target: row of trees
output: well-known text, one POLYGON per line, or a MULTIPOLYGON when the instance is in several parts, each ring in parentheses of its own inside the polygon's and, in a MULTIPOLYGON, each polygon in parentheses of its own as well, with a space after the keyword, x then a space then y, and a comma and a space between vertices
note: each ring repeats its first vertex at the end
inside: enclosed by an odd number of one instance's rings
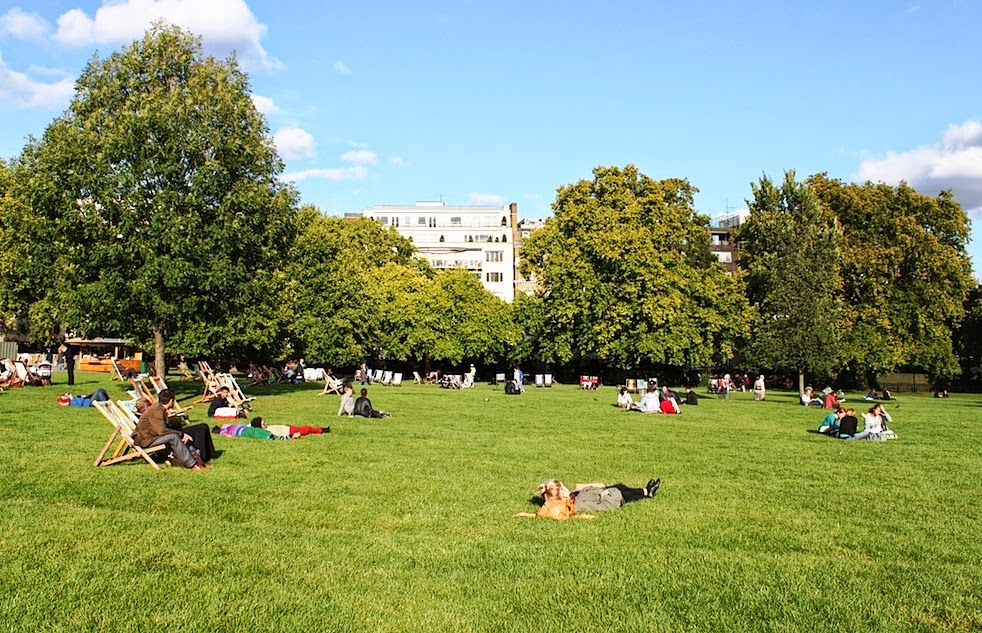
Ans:
POLYGON ((64 326, 82 336, 119 334, 154 349, 159 372, 166 353, 241 359, 271 359, 302 356, 317 364, 348 365, 375 358, 421 361, 596 363, 626 369, 642 366, 713 367, 740 356, 745 367, 794 372, 875 374, 912 363, 943 377, 957 371, 951 332, 963 316, 971 281, 966 249, 968 218, 947 192, 933 199, 902 186, 844 184, 819 174, 799 183, 790 172, 779 185, 764 177, 752 186, 751 217, 740 237, 746 273, 727 274, 709 250, 708 218, 694 210, 695 188, 684 179, 653 180, 632 167, 596 167, 592 177, 560 188, 547 225, 526 241, 521 254, 523 272, 538 279, 541 292, 506 305, 487 291, 465 270, 437 272, 415 256, 411 241, 366 219, 346 221, 298 205, 295 190, 279 181, 283 167, 235 59, 217 60, 202 55, 200 39, 159 23, 141 40, 103 60, 94 57, 80 78, 71 107, 9 165, 0 163, 0 313, 7 328, 26 327, 35 341, 49 344, 64 326))

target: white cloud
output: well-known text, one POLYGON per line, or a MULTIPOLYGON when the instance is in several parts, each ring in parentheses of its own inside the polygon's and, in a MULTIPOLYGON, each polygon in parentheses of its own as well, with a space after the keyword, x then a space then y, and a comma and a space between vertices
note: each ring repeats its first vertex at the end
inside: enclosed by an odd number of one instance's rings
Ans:
POLYGON ((85 45, 128 42, 140 38, 154 20, 160 19, 187 29, 202 36, 206 50, 222 57, 234 50, 245 67, 281 68, 283 64, 268 55, 260 42, 266 31, 266 26, 258 21, 244 0, 211 0, 204 2, 197 0, 105 0, 92 18, 81 9, 73 9, 58 17, 55 39, 61 43, 81 46, 85 45))
POLYGON ((281 157, 287 160, 298 159, 315 155, 315 142, 313 136, 300 127, 290 126, 282 128, 275 133, 273 140, 281 157))
POLYGON ((47 34, 49 27, 48 23, 37 13, 29 13, 16 6, 0 17, 0 34, 25 39, 43 39, 47 34))
POLYGON ((324 179, 335 182, 364 179, 368 173, 365 167, 361 166, 352 166, 354 167, 309 169, 296 172, 283 174, 281 180, 288 182, 298 182, 309 179, 324 179))
POLYGON ((404 167, 409 165, 406 160, 399 156, 391 157, 389 161, 392 165, 399 167, 404 167))
POLYGON ((338 60, 333 63, 333 69, 335 73, 343 75, 350 75, 351 71, 342 61, 338 60))
POLYGON ((8 68, 0 55, 0 102, 13 104, 17 107, 28 109, 56 107, 66 105, 74 92, 74 79, 68 76, 50 83, 32 80, 27 74, 14 71, 8 68))
POLYGON ((467 205, 488 205, 499 206, 503 204, 504 200, 502 196, 494 194, 476 193, 469 193, 467 205))
POLYGON ((358 164, 362 164, 373 165, 377 163, 377 154, 368 150, 355 150, 344 153, 340 157, 342 161, 358 164))
POLYGON ((272 98, 254 94, 252 94, 251 99, 259 112, 265 115, 273 113, 278 111, 278 108, 272 98))
POLYGON ((972 214, 982 218, 982 121, 971 120, 959 125, 951 125, 942 133, 940 142, 902 152, 888 153, 886 157, 863 160, 853 179, 859 181, 883 181, 893 186, 904 180, 919 191, 927 195, 934 195, 942 189, 951 189, 956 199, 972 214))

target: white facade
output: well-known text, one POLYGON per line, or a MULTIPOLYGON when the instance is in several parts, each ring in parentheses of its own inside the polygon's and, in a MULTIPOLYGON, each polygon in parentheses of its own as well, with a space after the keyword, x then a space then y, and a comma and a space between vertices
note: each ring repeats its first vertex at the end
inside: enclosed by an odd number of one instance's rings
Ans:
POLYGON ((514 215, 518 211, 506 206, 448 206, 441 202, 418 202, 413 205, 379 205, 366 208, 363 215, 380 223, 383 227, 396 229, 400 234, 412 240, 420 256, 425 257, 435 269, 464 268, 476 275, 490 292, 509 303, 513 300, 515 282, 514 215))

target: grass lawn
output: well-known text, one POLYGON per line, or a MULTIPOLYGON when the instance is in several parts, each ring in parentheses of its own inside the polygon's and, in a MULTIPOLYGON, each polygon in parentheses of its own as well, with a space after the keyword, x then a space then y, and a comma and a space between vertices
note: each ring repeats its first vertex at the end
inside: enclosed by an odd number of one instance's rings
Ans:
MULTIPOLYGON (((704 395, 701 404, 673 417, 630 413, 613 408, 614 388, 585 392, 563 385, 511 397, 483 383, 463 392, 416 386, 369 388, 375 407, 395 413, 390 420, 337 419, 338 396, 318 396, 320 386, 278 386, 246 389, 257 398, 254 411, 272 423, 332 425, 332 434, 279 442, 215 437, 221 455, 205 473, 169 468, 157 473, 140 461, 96 469, 92 464, 111 428, 94 409, 55 407, 64 384, 0 393, 0 629, 7 631, 149 630, 232 631, 982 631, 982 397, 954 395, 948 400, 901 394, 890 409, 899 440, 884 443, 836 441, 814 433, 824 412, 797 406, 793 393, 771 392, 763 404, 742 393, 723 401, 704 395), (536 483, 553 476, 567 483, 601 481, 639 486, 658 476, 664 481, 658 496, 579 522, 512 518, 515 512, 532 511, 536 483)), ((104 385, 113 397, 124 397, 124 388, 104 375, 80 374, 76 394, 104 385)), ((199 395, 200 386, 170 378, 183 404, 199 395)), ((194 406, 191 421, 205 421, 203 404, 194 406)))

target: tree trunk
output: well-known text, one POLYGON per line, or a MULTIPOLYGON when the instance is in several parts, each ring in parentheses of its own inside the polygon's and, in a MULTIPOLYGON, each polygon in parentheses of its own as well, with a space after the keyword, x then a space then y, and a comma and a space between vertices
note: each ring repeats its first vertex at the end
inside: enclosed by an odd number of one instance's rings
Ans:
POLYGON ((805 384, 805 375, 803 369, 799 369, 798 381, 799 383, 799 395, 804 394, 805 384))
POLYGON ((158 324, 154 328, 153 332, 154 340, 155 367, 156 375, 160 378, 166 378, 165 341, 164 337, 163 326, 158 324))

